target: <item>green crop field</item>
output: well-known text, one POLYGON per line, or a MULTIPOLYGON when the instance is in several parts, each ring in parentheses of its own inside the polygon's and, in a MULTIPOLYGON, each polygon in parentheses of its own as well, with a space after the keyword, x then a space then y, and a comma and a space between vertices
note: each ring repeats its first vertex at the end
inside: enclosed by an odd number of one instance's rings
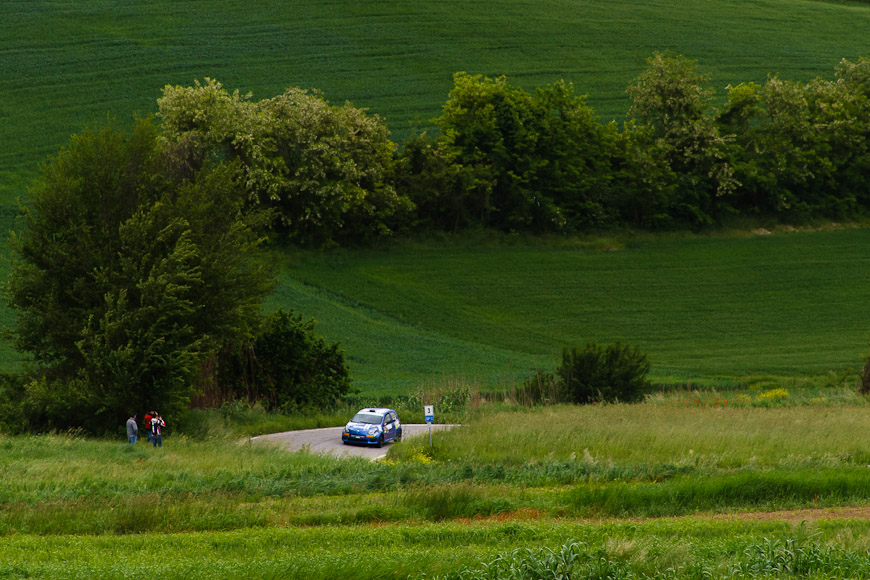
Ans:
POLYGON ((24 193, 27 181, 41 161, 85 126, 105 122, 108 114, 125 124, 134 113, 147 114, 156 111, 155 101, 165 84, 190 84, 209 76, 260 99, 270 97, 291 85, 319 89, 333 102, 351 101, 385 117, 398 141, 430 122, 446 99, 455 71, 507 76, 528 89, 564 79, 572 81, 604 119, 621 119, 629 105, 623 91, 655 50, 670 50, 698 60, 721 96, 725 85, 748 81, 762 82, 770 73, 799 81, 820 75, 829 78, 838 61, 868 53, 867 31, 870 27, 870 6, 865 2, 801 0, 642 2, 630 0, 436 0, 296 0, 289 2, 206 0, 185 3, 174 0, 8 0, 0 3, 0 198, 7 203, 24 193))
POLYGON ((604 240, 590 250, 579 242, 547 242, 489 246, 485 244, 403 246, 381 251, 341 251, 305 255, 286 267, 270 306, 292 307, 317 320, 319 332, 344 346, 357 384, 366 392, 385 394, 448 376, 485 387, 509 386, 526 377, 532 368, 554 369, 564 345, 581 347, 591 340, 606 343, 618 340, 639 346, 651 359, 656 380, 681 382, 717 378, 739 381, 755 375, 829 376, 836 383, 847 369, 857 370, 867 350, 870 332, 862 314, 870 288, 866 271, 870 265, 870 229, 846 230, 737 237, 692 237, 617 243, 609 250, 604 240))

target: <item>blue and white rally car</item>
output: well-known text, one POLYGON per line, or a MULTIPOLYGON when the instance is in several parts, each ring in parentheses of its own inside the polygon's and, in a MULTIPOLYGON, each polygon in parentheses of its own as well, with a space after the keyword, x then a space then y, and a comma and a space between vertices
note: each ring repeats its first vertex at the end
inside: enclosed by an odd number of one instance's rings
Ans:
POLYGON ((366 408, 359 411, 346 425, 342 434, 342 443, 347 444, 356 442, 381 447, 386 441, 399 441, 402 436, 402 426, 395 410, 384 408, 366 408))

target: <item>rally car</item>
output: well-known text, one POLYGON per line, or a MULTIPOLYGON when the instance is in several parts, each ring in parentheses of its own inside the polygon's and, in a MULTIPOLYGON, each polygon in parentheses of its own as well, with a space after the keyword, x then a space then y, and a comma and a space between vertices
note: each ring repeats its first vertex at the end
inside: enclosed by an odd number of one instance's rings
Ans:
POLYGON ((384 408, 366 408, 359 411, 346 425, 342 434, 342 440, 343 444, 356 443, 363 443, 380 447, 387 441, 399 441, 402 436, 402 426, 395 410, 384 408))

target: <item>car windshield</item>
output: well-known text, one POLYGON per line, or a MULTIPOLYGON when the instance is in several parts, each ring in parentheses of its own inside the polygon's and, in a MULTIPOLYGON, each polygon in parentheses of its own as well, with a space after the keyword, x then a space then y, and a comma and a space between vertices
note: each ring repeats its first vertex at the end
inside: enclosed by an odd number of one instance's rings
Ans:
POLYGON ((352 422, 372 424, 380 424, 383 416, 369 413, 358 413, 352 418, 352 422))

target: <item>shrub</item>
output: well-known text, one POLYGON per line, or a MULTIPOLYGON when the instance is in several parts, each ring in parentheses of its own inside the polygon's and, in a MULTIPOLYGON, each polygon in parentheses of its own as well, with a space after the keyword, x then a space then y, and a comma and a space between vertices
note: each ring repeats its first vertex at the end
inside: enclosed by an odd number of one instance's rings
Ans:
POLYGON ((246 415, 253 404, 258 403, 270 410, 292 412, 304 409, 330 409, 346 396, 358 392, 352 385, 344 355, 337 343, 329 344, 315 332, 315 320, 306 320, 291 311, 278 310, 263 320, 252 338, 240 344, 227 345, 221 353, 201 369, 200 384, 201 396, 193 402, 200 407, 220 407, 232 413, 239 411, 246 415))
POLYGON ((861 374, 860 375, 860 382, 858 388, 858 392, 863 395, 867 395, 870 394, 870 355, 864 360, 861 374))
POLYGON ((636 348, 617 342, 606 347, 590 341, 582 351, 575 348, 563 348, 562 364, 556 371, 570 400, 576 403, 591 403, 597 401, 615 401, 633 402, 641 399, 650 386, 647 376, 651 366, 646 356, 636 348))
POLYGON ((541 404, 557 404, 568 400, 562 383, 553 373, 549 373, 541 370, 536 370, 534 375, 518 390, 516 398, 518 402, 528 405, 541 404))
POLYGON ((553 373, 537 371, 518 393, 518 399, 529 404, 566 402, 584 404, 599 402, 633 402, 641 400, 652 384, 646 379, 651 367, 646 356, 636 348, 617 342, 604 348, 596 342, 589 342, 583 350, 563 348, 562 363, 553 373))

